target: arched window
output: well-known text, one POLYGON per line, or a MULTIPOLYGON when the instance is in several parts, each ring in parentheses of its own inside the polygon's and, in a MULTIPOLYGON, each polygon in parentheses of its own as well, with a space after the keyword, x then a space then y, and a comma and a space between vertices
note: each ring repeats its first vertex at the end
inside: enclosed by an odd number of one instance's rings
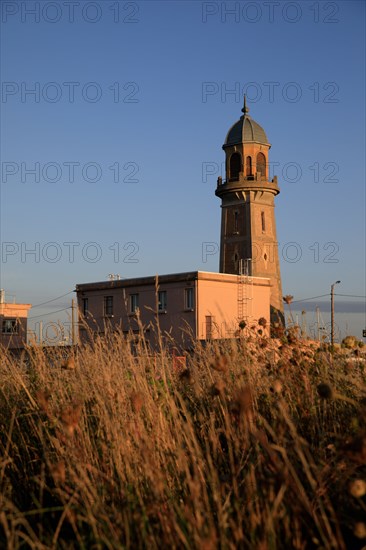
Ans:
POLYGON ((266 159, 263 153, 259 152, 257 156, 257 172, 261 172, 262 177, 266 177, 266 159))
POLYGON ((238 153, 233 153, 230 158, 230 179, 233 180, 238 180, 239 178, 239 173, 241 170, 241 155, 238 153))
POLYGON ((246 176, 251 176, 252 174, 252 158, 249 156, 247 156, 246 159, 246 176))

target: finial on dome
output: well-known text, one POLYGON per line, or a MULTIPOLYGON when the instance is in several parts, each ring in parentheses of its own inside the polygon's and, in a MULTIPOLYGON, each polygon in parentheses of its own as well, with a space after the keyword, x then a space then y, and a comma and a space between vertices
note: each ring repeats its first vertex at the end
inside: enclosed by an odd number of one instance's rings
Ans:
POLYGON ((247 107, 246 100, 246 94, 244 94, 244 103, 243 107, 241 111, 245 114, 249 113, 249 108, 247 107))

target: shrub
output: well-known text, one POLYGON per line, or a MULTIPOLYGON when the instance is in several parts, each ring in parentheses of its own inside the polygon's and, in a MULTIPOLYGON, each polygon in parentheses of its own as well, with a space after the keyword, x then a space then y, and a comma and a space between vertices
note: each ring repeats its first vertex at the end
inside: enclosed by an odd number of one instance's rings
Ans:
POLYGON ((358 341, 357 337, 350 335, 343 338, 342 343, 343 346, 349 349, 353 349, 354 348, 358 345, 358 341))
POLYGON ((357 548, 361 531, 353 525, 361 517, 365 476, 365 452, 363 372, 356 362, 351 375, 344 376, 345 360, 341 354, 316 353, 310 342, 303 342, 295 354, 293 345, 280 346, 279 341, 257 338, 197 344, 184 369, 175 369, 173 359, 164 348, 154 355, 141 345, 133 356, 130 339, 115 333, 75 352, 73 368, 63 368, 65 358, 59 349, 29 348, 26 359, 16 360, 3 351, 0 373, 0 548, 114 548, 212 548, 308 548, 316 541, 320 548, 357 548))

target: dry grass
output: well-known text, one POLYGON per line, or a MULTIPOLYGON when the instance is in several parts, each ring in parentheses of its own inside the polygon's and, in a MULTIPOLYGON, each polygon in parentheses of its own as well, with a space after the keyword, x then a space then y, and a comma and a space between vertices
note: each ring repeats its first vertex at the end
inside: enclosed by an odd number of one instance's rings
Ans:
POLYGON ((185 370, 174 371, 171 357, 163 351, 151 358, 142 347, 137 358, 130 353, 130 343, 119 334, 80 350, 66 363, 58 349, 52 355, 39 348, 30 348, 28 363, 16 361, 3 351, 0 370, 0 548, 80 548, 219 549, 362 548, 366 543, 365 464, 366 460, 365 403, 365 362, 360 355, 353 361, 340 351, 318 350, 311 342, 282 343, 278 340, 252 338, 202 347, 198 345, 185 370))

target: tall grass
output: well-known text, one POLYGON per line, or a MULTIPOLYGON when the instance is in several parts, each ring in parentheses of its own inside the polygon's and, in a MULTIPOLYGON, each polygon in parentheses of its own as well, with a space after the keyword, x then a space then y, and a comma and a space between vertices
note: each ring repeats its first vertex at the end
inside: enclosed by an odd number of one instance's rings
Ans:
POLYGON ((184 369, 175 370, 171 357, 164 349, 152 357, 143 346, 133 355, 129 339, 120 334, 112 334, 78 350, 67 362, 58 351, 30 348, 21 360, 15 360, 3 350, 0 371, 0 547, 11 549, 102 548, 262 549, 361 548, 365 543, 366 434, 365 429, 366 396, 364 359, 357 357, 353 361, 340 351, 319 350, 314 343, 299 340, 289 343, 258 337, 196 346, 184 369))

